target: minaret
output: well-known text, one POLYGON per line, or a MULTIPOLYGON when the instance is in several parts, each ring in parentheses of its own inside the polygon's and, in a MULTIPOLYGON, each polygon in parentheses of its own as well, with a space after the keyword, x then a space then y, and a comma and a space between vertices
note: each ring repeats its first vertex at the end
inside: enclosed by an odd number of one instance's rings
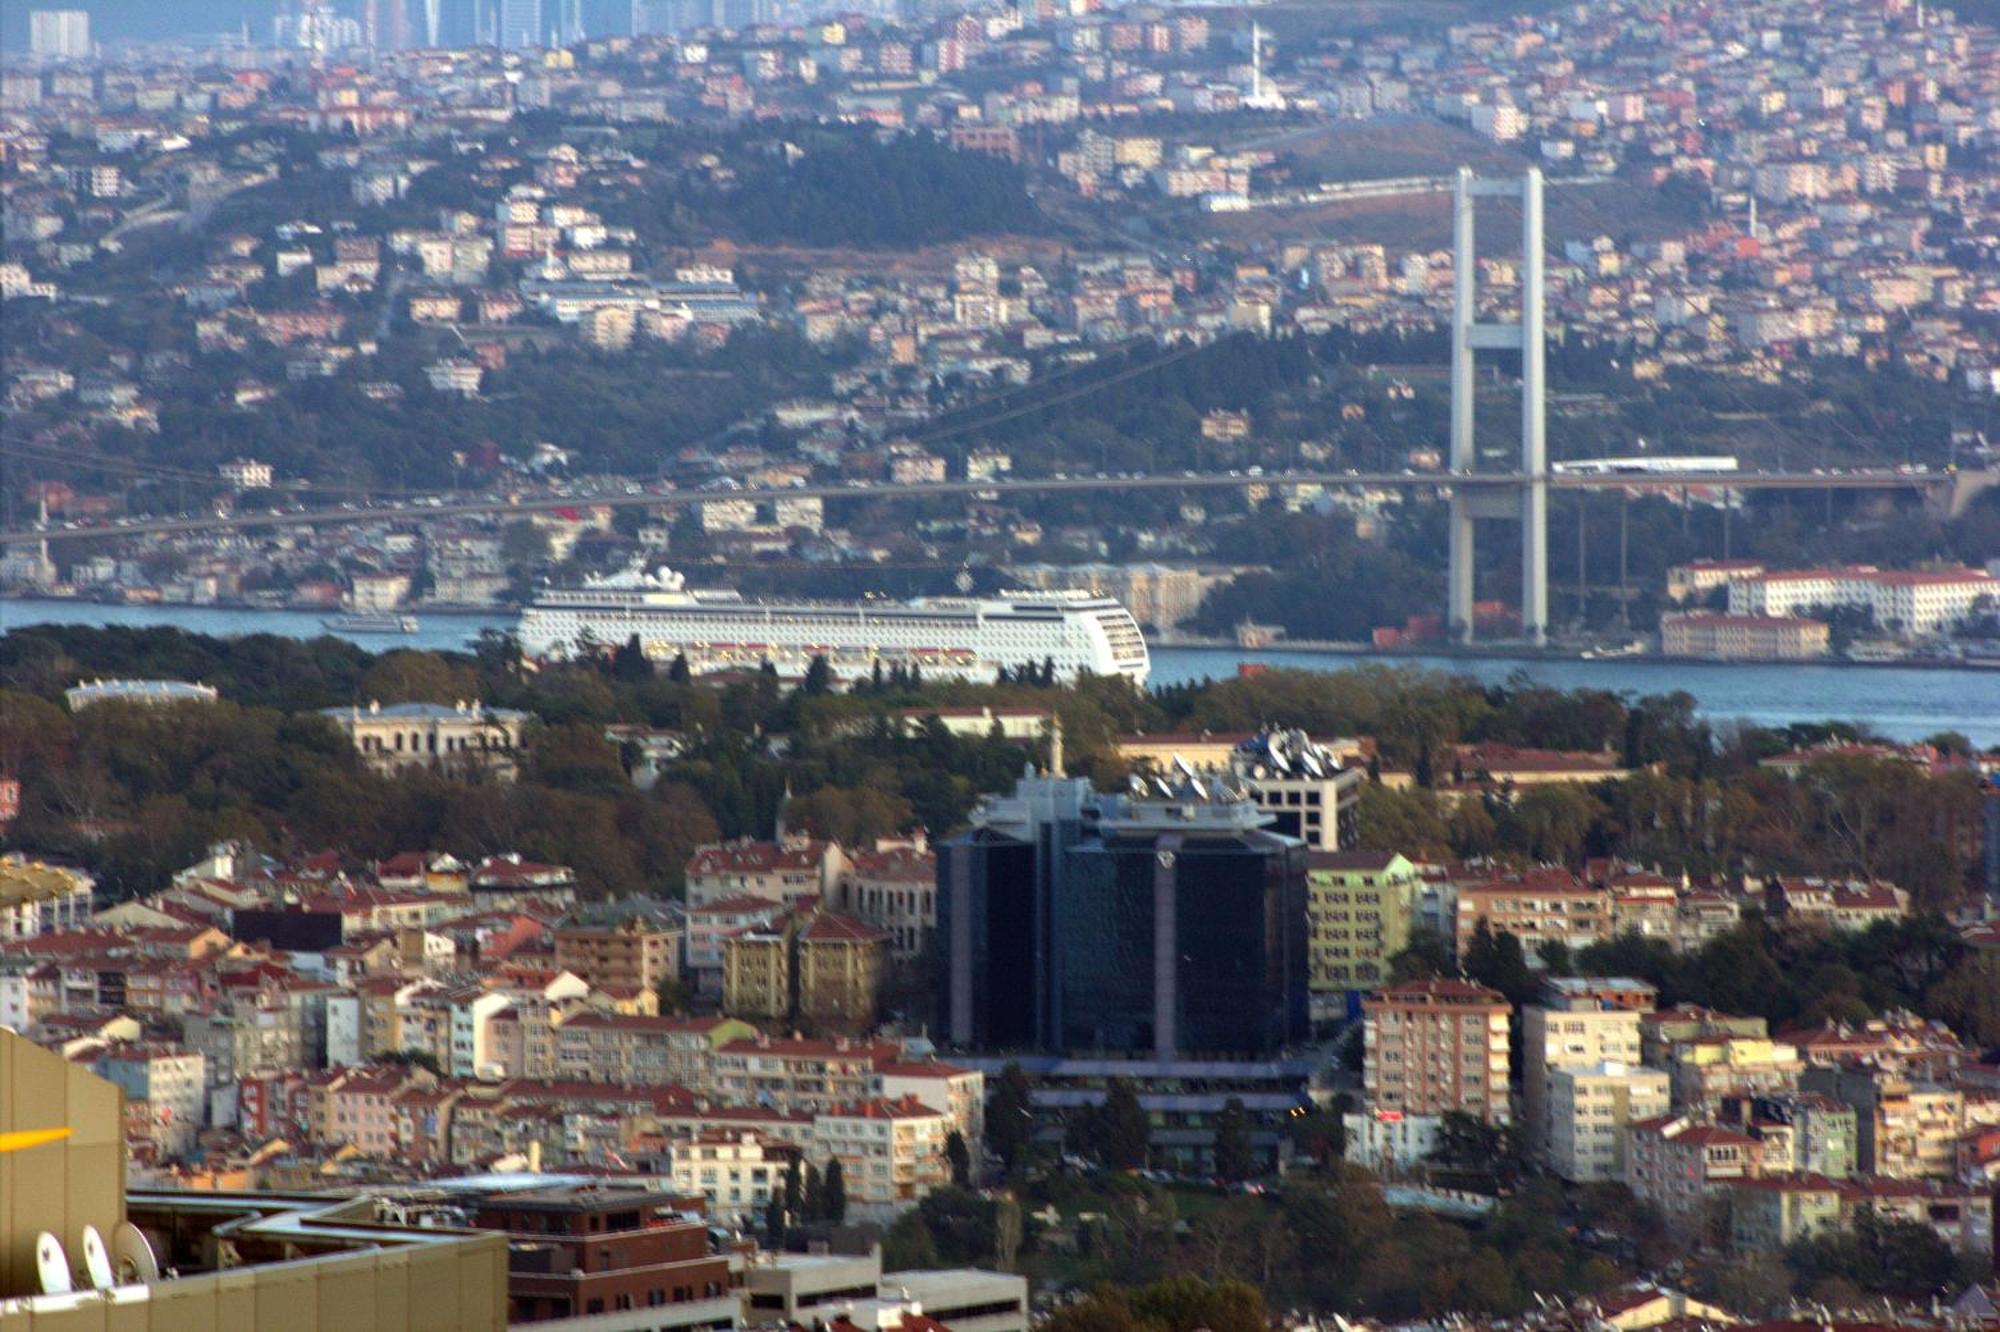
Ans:
POLYGON ((1252 62, 1251 105, 1260 105, 1263 99, 1261 64, 1261 26, 1253 19, 1252 30, 1252 62))

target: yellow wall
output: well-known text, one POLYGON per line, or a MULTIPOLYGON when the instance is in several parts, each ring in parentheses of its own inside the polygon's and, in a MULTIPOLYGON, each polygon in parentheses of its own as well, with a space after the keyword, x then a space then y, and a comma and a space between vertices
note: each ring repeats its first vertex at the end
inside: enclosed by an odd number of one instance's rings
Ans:
POLYGON ((124 1154, 121 1094, 115 1085, 10 1031, 0 1029, 0 1133, 66 1127, 72 1131, 67 1139, 0 1154, 0 1298, 41 1293, 34 1248, 40 1231, 54 1233, 74 1261, 80 1258, 82 1228, 89 1223, 108 1239, 124 1216, 124 1154))
MULTIPOLYGON (((455 1244, 357 1252, 307 1261, 242 1268, 160 1283, 141 1302, 113 1305, 97 1302, 75 1309, 23 1315, 20 1332, 499 1332, 506 1327, 504 1238, 496 1234, 455 1244)), ((7 1332, 17 1327, 10 1315, 7 1332)))

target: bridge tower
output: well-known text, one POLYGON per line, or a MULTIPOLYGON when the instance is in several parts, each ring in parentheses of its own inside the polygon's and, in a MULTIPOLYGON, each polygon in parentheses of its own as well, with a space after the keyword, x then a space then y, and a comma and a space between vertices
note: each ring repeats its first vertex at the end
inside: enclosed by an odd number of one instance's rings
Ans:
POLYGON ((1543 178, 1539 169, 1531 166, 1519 180, 1478 179, 1468 166, 1459 168, 1454 189, 1454 299, 1452 329, 1450 472, 1469 475, 1478 468, 1475 441, 1475 361, 1477 351, 1518 350, 1521 357, 1520 485, 1511 488, 1455 487, 1451 502, 1448 587, 1448 622, 1457 641, 1470 643, 1473 637, 1475 518, 1497 518, 1520 523, 1522 530, 1522 630, 1537 646, 1546 642, 1548 617, 1547 554, 1548 478, 1545 427, 1545 278, 1543 248, 1543 178), (1476 320, 1477 254, 1475 243, 1475 200, 1483 195, 1518 198, 1522 212, 1521 311, 1518 323, 1481 323, 1476 320))

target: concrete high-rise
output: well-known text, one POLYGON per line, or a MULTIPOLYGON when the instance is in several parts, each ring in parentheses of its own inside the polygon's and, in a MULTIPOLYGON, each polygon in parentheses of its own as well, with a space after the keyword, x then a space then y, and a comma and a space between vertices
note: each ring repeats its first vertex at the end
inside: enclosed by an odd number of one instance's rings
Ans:
POLYGON ((88 11, 77 9, 31 11, 29 17, 29 52, 36 58, 71 59, 88 57, 92 52, 88 11))
POLYGON ((1454 299, 1452 329, 1450 472, 1469 475, 1478 469, 1475 442, 1475 352, 1518 350, 1521 360, 1520 484, 1510 488, 1455 486, 1450 506, 1448 624, 1455 639, 1471 642, 1474 622, 1475 519, 1494 518, 1519 522, 1522 530, 1521 633, 1534 644, 1546 641, 1548 614, 1547 561, 1547 508, 1548 474, 1545 431, 1545 280, 1543 246, 1543 177, 1531 166, 1519 181, 1480 180, 1462 166, 1454 189, 1454 299), (1522 211, 1521 305, 1518 323, 1477 322, 1475 199, 1482 196, 1518 197, 1522 211))

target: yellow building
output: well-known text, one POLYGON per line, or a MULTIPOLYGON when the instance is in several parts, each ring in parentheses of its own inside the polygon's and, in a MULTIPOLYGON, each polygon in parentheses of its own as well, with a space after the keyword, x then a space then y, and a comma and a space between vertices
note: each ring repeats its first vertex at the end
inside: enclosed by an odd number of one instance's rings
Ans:
POLYGON ((844 916, 823 912, 801 933, 798 940, 799 1016, 827 1028, 842 1030, 866 1030, 874 1025, 877 999, 888 951, 888 935, 878 928, 844 916))
POLYGON ((723 1011, 735 1016, 753 1019, 786 1019, 792 1012, 792 948, 797 929, 797 917, 786 915, 769 922, 747 926, 728 937, 724 943, 723 1011))
POLYGON ((888 956, 888 934, 875 927, 833 912, 800 913, 739 929, 724 941, 724 1011, 736 1017, 770 1020, 795 1019, 838 1031, 864 1031, 874 1025, 877 998, 888 956))
POLYGON ((0 1223, 0 1325, 25 1332, 177 1332, 226 1327, 254 1332, 498 1332, 506 1326, 507 1249, 504 1235, 439 1228, 422 1230, 389 1223, 374 1199, 227 1193, 124 1193, 123 1107, 116 1087, 9 1031, 0 1031, 0 1223), (109 1283, 98 1290, 84 1262, 86 1226, 104 1239, 112 1253, 109 1283), (123 1261, 136 1232, 165 1276, 140 1272, 123 1261), (43 1231, 62 1247, 48 1280, 37 1257, 43 1231))
POLYGON ((1358 851, 1312 852, 1307 858, 1309 983, 1314 992, 1366 991, 1388 983, 1388 959, 1408 944, 1418 888, 1415 866, 1400 854, 1358 851))

